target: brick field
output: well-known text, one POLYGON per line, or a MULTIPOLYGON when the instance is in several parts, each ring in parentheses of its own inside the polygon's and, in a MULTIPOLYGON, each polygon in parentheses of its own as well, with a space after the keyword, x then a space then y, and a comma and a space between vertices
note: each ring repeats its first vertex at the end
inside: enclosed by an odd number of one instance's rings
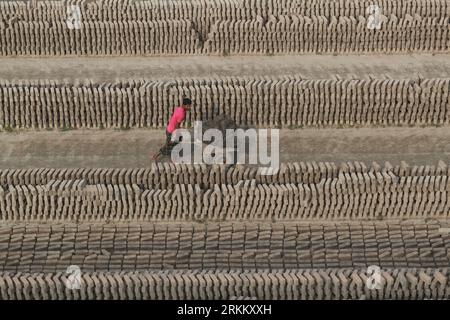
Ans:
POLYGON ((57 1, 0 1, 0 299, 235 299, 450 299, 450 2, 446 0, 381 0, 378 28, 370 28, 374 13, 367 9, 374 1, 206 0, 161 1, 75 0, 65 3, 57 1), (164 129, 175 107, 187 96, 193 100, 193 108, 182 127, 191 129, 194 122, 211 120, 225 114, 239 127, 280 129, 280 171, 266 176, 252 165, 186 164, 150 160, 165 140, 164 129), (69 266, 80 268, 80 288, 68 288, 69 266), (371 266, 380 267, 378 290, 368 286, 371 266), (68 18, 67 5, 75 6, 75 23, 68 18))

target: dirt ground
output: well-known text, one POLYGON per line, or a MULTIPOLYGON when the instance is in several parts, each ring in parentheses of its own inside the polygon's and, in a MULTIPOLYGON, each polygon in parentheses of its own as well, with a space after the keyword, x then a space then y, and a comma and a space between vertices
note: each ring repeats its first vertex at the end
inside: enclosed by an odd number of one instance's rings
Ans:
MULTIPOLYGON (((52 167, 56 168, 73 167, 148 167, 152 163, 150 158, 162 145, 165 138, 164 130, 135 129, 131 130, 95 130, 51 131, 8 133, 0 133, 0 169, 15 168, 52 167)), ((331 161, 339 163, 349 161, 362 161, 368 164, 375 161, 381 164, 388 160, 394 165, 402 161, 412 164, 437 164, 439 160, 450 163, 450 127, 430 128, 369 128, 347 129, 298 129, 294 130, 284 129, 280 131, 280 153, 281 161, 331 161)))
POLYGON ((31 58, 0 58, 0 79, 83 79, 88 78, 98 81, 112 81, 117 78, 149 78, 156 79, 188 77, 239 76, 291 75, 300 74, 305 78, 324 79, 336 75, 345 78, 389 77, 398 79, 416 77, 448 77, 450 68, 450 54, 433 55, 429 54, 419 55, 343 55, 339 56, 311 55, 259 56, 229 56, 225 57, 211 56, 147 57, 104 57, 100 58, 78 57, 31 58))
MULTIPOLYGON (((230 56, 226 57, 208 56, 149 57, 131 57, 77 58, 73 57, 43 58, 0 58, 0 79, 82 79, 89 78, 95 81, 111 81, 117 78, 167 78, 190 77, 288 75, 299 74, 306 78, 329 78, 337 75, 342 78, 363 77, 390 77, 395 78, 428 77, 449 77, 450 55, 424 55, 376 55, 326 56, 322 55, 270 56, 230 56)), ((151 165, 150 157, 157 152, 163 143, 165 136, 162 130, 139 129, 125 131, 111 130, 42 131, 38 132, 0 133, 0 168, 47 167, 143 167, 151 165)), ((282 130, 280 146, 281 161, 331 161, 338 162, 353 161, 398 163, 403 160, 413 164, 435 164, 440 160, 450 163, 450 127, 438 128, 397 128, 315 129, 282 130)))

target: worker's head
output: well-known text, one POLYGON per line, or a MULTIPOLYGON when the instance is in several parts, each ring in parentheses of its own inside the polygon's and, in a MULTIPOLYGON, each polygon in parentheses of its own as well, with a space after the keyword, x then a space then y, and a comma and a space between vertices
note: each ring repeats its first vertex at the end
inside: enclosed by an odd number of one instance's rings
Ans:
POLYGON ((182 105, 183 108, 187 111, 189 111, 191 109, 192 103, 191 99, 187 98, 183 98, 182 105))

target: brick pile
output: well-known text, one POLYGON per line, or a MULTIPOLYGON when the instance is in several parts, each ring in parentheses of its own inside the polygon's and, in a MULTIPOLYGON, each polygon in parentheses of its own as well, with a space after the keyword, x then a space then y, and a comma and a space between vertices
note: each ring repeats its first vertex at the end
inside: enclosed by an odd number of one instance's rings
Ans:
POLYGON ((217 114, 227 114, 237 125, 272 126, 330 126, 353 125, 439 125, 450 124, 450 78, 416 79, 329 79, 319 80, 303 79, 298 76, 279 77, 226 77, 218 78, 159 80, 126 80, 107 83, 97 83, 90 80, 69 82, 53 80, 17 81, 0 80, 0 129, 9 128, 116 128, 165 127, 170 117, 174 106, 178 105, 183 96, 191 97, 195 104, 185 124, 190 125, 193 121, 211 119, 217 114))
POLYGON ((315 1, 297 2, 267 0, 263 1, 247 1, 237 0, 221 1, 201 0, 172 2, 149 0, 126 1, 116 0, 55 2, 51 1, 37 1, 33 7, 21 1, 6 1, 0 4, 0 55, 44 55, 48 56, 71 55, 131 55, 257 53, 317 53, 430 52, 448 52, 450 47, 449 6, 448 1, 442 0, 429 1, 425 0, 380 1, 381 29, 372 30, 367 27, 371 13, 368 9, 372 2, 365 0, 344 2, 315 1), (66 22, 68 4, 78 5, 81 13, 80 29, 71 29, 66 22))

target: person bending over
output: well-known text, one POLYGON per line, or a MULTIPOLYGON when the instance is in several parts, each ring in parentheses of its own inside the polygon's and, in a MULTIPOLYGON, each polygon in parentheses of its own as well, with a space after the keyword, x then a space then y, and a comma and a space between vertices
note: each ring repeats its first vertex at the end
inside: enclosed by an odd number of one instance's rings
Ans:
POLYGON ((172 137, 174 136, 175 132, 180 126, 181 123, 185 120, 186 116, 186 112, 190 111, 192 104, 191 99, 187 98, 183 98, 182 105, 176 108, 170 119, 166 128, 166 141, 165 148, 166 154, 175 143, 172 143, 172 137))

